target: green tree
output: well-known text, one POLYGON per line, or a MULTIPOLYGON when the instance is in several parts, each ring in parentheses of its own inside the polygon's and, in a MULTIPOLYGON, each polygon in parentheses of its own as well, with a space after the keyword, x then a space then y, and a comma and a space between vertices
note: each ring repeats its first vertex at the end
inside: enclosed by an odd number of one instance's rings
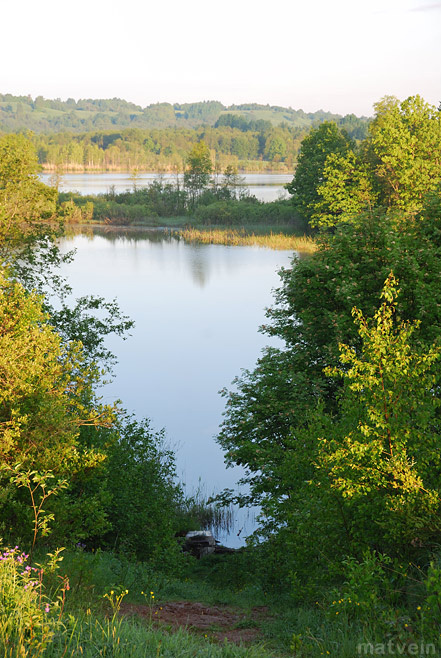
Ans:
POLYGON ((441 529, 441 502, 439 496, 441 473, 439 416, 436 411, 441 403, 436 392, 440 374, 439 362, 441 351, 439 346, 420 347, 417 338, 419 323, 400 322, 396 317, 397 282, 391 273, 386 281, 381 295, 383 302, 370 321, 355 307, 352 312, 361 342, 359 352, 347 345, 340 344, 340 365, 328 370, 328 374, 342 376, 344 387, 339 403, 341 422, 329 427, 328 433, 321 438, 316 465, 321 487, 328 488, 339 498, 351 542, 358 546, 374 544, 380 552, 408 552, 414 546, 439 541, 441 529))
MULTIPOLYGON (((351 310, 356 305, 368 316, 374 315, 383 283, 392 269, 400 278, 402 291, 397 301, 398 312, 403 321, 419 321, 418 340, 426 350, 441 336, 441 250, 439 205, 434 197, 429 211, 403 224, 402 217, 376 211, 359 217, 353 222, 339 225, 334 235, 323 237, 318 251, 311 258, 294 261, 292 268, 281 270, 282 285, 276 292, 274 305, 268 312, 269 323, 262 328, 266 333, 282 341, 283 347, 265 349, 253 371, 246 371, 237 379, 233 390, 223 392, 227 403, 219 441, 225 452, 227 463, 245 467, 244 481, 250 489, 244 496, 229 493, 225 496, 244 505, 254 503, 262 505, 261 532, 271 534, 275 529, 286 543, 291 540, 282 528, 292 513, 292 523, 308 522, 306 516, 315 515, 323 520, 322 510, 332 504, 336 509, 334 520, 339 517, 337 498, 320 503, 315 497, 314 509, 304 506, 305 516, 292 512, 293 499, 303 500, 305 483, 317 474, 312 465, 318 457, 316 436, 326 436, 341 416, 338 403, 341 384, 324 371, 327 367, 337 367, 340 358, 339 344, 343 343, 360 353, 362 341, 352 320, 351 310), (316 412, 318 399, 323 406, 318 421, 316 412), (323 424, 323 432, 317 430, 318 423, 323 424)), ((319 540, 316 536, 304 534, 305 552, 319 540)), ((329 528, 330 548, 339 544, 329 528)), ((345 537, 345 527, 339 524, 340 538, 345 537)), ((309 531, 320 526, 308 524, 309 531)))
POLYGON ((246 179, 238 174, 237 168, 232 165, 228 165, 224 170, 221 185, 221 187, 226 193, 227 198, 244 198, 247 194, 247 190, 244 184, 246 179))
POLYGON ((182 491, 175 479, 175 460, 173 452, 166 447, 164 432, 154 432, 148 420, 138 421, 123 414, 111 429, 110 434, 117 432, 117 441, 111 441, 107 451, 108 457, 105 465, 107 488, 110 494, 110 502, 108 506, 108 515, 111 520, 111 527, 104 538, 104 542, 109 548, 123 551, 145 561, 155 561, 164 568, 167 562, 175 559, 179 546, 175 539, 177 512, 182 502, 182 491))
POLYGON ((441 180, 441 112, 417 95, 406 99, 402 102, 393 97, 386 97, 375 105, 376 115, 369 127, 369 136, 367 142, 366 159, 376 178, 381 202, 384 206, 397 208, 406 212, 414 212, 422 209, 426 192, 436 189, 441 180))
POLYGON ((325 121, 316 128, 312 128, 308 135, 302 141, 295 174, 292 182, 286 185, 288 192, 294 196, 292 200, 296 210, 309 221, 314 214, 317 204, 320 200, 317 188, 325 181, 325 167, 328 156, 332 154, 346 156, 353 146, 351 141, 344 132, 340 130, 335 122, 325 121))
POLYGON ((317 187, 318 199, 311 215, 310 226, 318 228, 331 228, 342 222, 351 221, 365 211, 372 211, 378 201, 378 197, 374 192, 374 187, 371 173, 368 168, 352 150, 345 155, 331 154, 327 157, 323 174, 323 182, 317 187))
POLYGON ((18 525, 25 532, 28 527, 25 521, 31 510, 24 502, 25 496, 15 491, 8 481, 11 470, 19 464, 19 472, 34 471, 40 474, 50 473, 57 479, 71 481, 81 473, 99 465, 106 456, 92 446, 82 446, 79 439, 81 427, 106 425, 112 422, 114 409, 99 405, 95 398, 93 388, 100 376, 98 369, 85 364, 80 343, 64 344, 61 338, 48 323, 48 316, 43 310, 41 298, 34 294, 28 294, 21 285, 10 281, 0 273, 0 377, 1 381, 0 400, 0 463, 3 469, 3 489, 0 503, 3 532, 10 533, 10 526, 18 525))
POLYGON ((46 224, 49 219, 55 219, 57 194, 55 189, 47 187, 38 178, 37 174, 39 166, 35 150, 30 141, 24 135, 5 135, 0 138, 0 252, 5 257, 6 252, 10 253, 23 243, 27 238, 32 237, 46 224))
POLYGON ((376 116, 369 126, 369 134, 356 152, 333 153, 326 157, 321 181, 315 181, 316 196, 311 202, 310 224, 319 227, 333 227, 340 221, 351 221, 361 211, 380 205, 391 210, 398 210, 407 214, 421 211, 424 205, 424 198, 427 193, 436 189, 441 180, 441 112, 426 103, 418 95, 401 102, 392 97, 386 97, 376 104, 376 116))
POLYGON ((287 152, 287 146, 285 141, 282 135, 274 131, 273 132, 266 141, 264 156, 266 160, 277 162, 282 161, 285 159, 287 152))
POLYGON ((205 142, 201 141, 194 145, 187 157, 186 162, 186 166, 184 174, 184 185, 187 191, 191 207, 194 207, 197 200, 209 184, 211 175, 213 168, 209 149, 205 142))
POLYGON ((67 343, 71 340, 82 342, 84 353, 90 362, 99 361, 110 370, 114 360, 104 344, 105 336, 111 333, 123 336, 133 323, 122 315, 116 302, 107 302, 102 298, 91 296, 79 298, 74 306, 67 302, 71 290, 59 272, 59 267, 74 257, 72 252, 63 254, 58 246, 58 240, 63 233, 63 221, 68 221, 78 211, 84 218, 87 208, 82 211, 71 203, 58 205, 58 195, 56 190, 45 185, 38 179, 39 166, 34 146, 29 139, 22 135, 7 135, 0 138, 0 263, 8 267, 9 275, 22 283, 28 291, 35 290, 45 295, 44 306, 51 316, 52 323, 67 343))
POLYGON ((103 372, 94 361, 108 362, 110 356, 103 339, 111 332, 123 333, 130 323, 121 316, 116 303, 93 297, 80 298, 73 309, 64 300, 70 289, 55 270, 63 260, 55 240, 59 233, 50 227, 76 211, 72 203, 59 209, 53 190, 41 184, 36 175, 38 165, 32 145, 22 136, 0 139, 4 157, 0 164, 0 218, 6 220, 0 231, 0 245, 7 271, 0 269, 0 533, 16 542, 19 538, 34 544, 39 531, 47 532, 51 519, 52 541, 60 543, 86 541, 92 546, 104 541, 103 536, 113 536, 112 547, 119 541, 141 553, 136 541, 144 542, 144 557, 159 552, 172 541, 174 512, 180 503, 180 490, 174 483, 173 455, 160 444, 160 435, 149 430, 148 425, 116 419, 119 410, 101 404, 96 397, 94 387, 100 383, 103 372), (51 307, 49 283, 54 284, 59 294, 56 312, 51 307), (124 517, 127 511, 118 500, 131 501, 139 513, 124 517), (124 468, 134 476, 118 478, 124 468), (120 533, 126 533, 123 543, 120 533))

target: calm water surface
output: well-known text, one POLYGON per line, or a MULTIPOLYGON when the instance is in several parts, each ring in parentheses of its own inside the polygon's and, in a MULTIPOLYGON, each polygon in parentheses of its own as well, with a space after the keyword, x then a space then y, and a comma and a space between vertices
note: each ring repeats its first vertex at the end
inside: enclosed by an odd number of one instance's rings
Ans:
MULTIPOLYGON (((117 193, 133 188, 129 173, 118 173, 107 172, 103 173, 68 173, 62 176, 60 191, 76 191, 83 195, 107 193, 112 186, 117 193)), ((293 174, 244 174, 245 185, 259 200, 267 202, 275 200, 281 196, 285 197, 289 196, 283 186, 292 180, 293 174)), ((138 187, 148 186, 152 182, 159 177, 168 182, 176 182, 176 176, 172 174, 161 174, 149 173, 140 175, 137 181, 138 187)), ((46 173, 39 176, 48 185, 51 175, 46 173)))
MULTIPOLYGON (((76 296, 92 293, 118 299, 122 311, 135 320, 136 325, 128 340, 112 339, 109 346, 119 359, 114 381, 103 389, 105 401, 122 400, 125 407, 140 417, 149 417, 156 429, 165 428, 169 443, 177 452, 178 474, 190 492, 196 488, 200 479, 204 483, 207 494, 234 486, 241 474, 240 468, 226 469, 223 462, 223 453, 214 439, 221 421, 225 401, 217 392, 231 383, 243 368, 253 368, 261 350, 271 340, 257 331, 265 318, 264 308, 272 303, 271 289, 279 284, 277 270, 290 264, 292 252, 252 247, 233 247, 218 245, 190 245, 165 233, 155 231, 106 233, 98 230, 92 236, 80 235, 65 241, 62 248, 77 250, 76 259, 64 269, 76 296)), ((243 523, 243 516, 228 540, 228 545, 238 545, 236 534, 243 523)), ((241 536, 252 530, 250 523, 241 536)))

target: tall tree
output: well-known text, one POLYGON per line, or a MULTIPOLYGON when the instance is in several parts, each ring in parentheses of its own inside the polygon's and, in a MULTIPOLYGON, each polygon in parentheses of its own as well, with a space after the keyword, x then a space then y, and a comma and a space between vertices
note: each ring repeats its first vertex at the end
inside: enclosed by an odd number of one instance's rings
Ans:
POLYGON ((352 142, 343 131, 339 129, 336 123, 325 121, 316 128, 312 129, 302 142, 295 174, 292 182, 286 185, 288 192, 293 195, 293 203, 296 209, 306 220, 310 221, 315 212, 317 204, 320 200, 317 188, 325 181, 325 167, 328 156, 332 154, 344 156, 354 148, 352 142))
POLYGON ((376 177, 381 203, 388 207, 392 207, 409 212, 419 211, 423 206, 425 193, 435 189, 441 181, 441 112, 424 101, 419 95, 408 98, 402 102, 393 97, 386 97, 375 105, 376 115, 369 128, 369 136, 367 142, 366 159, 376 177))
POLYGON ((186 166, 184 174, 184 185, 188 193, 191 206, 193 207, 197 200, 209 183, 213 167, 209 148, 202 140, 194 145, 187 157, 186 162, 186 166))
POLYGON ((9 275, 20 281, 29 290, 35 290, 46 295, 44 303, 46 310, 50 311, 52 323, 67 342, 71 340, 81 341, 89 362, 100 361, 110 369, 113 355, 104 347, 104 337, 110 333, 123 335, 133 324, 122 315, 116 302, 107 302, 102 298, 91 296, 80 298, 73 308, 66 300, 71 290, 59 272, 60 265, 72 259, 73 253, 62 253, 58 245, 58 240, 63 233, 62 223, 69 209, 58 206, 58 195, 56 190, 43 184, 38 177, 39 166, 35 149, 31 141, 23 135, 7 135, 0 138, 0 263, 9 268, 9 275), (101 317, 97 317, 98 308, 101 312, 101 317))
POLYGON ((320 181, 315 181, 315 195, 309 204, 311 226, 332 227, 342 221, 351 221, 360 211, 370 209, 376 205, 408 214, 418 212, 423 208, 425 194, 434 191, 441 182, 441 112, 423 101, 422 97, 414 96, 402 102, 393 97, 386 97, 376 104, 376 115, 369 127, 369 134, 356 152, 332 153, 326 157, 320 181))
POLYGON ((246 371, 237 379, 233 390, 224 392, 227 402, 224 420, 218 440, 225 451, 227 463, 242 465, 246 471, 245 480, 249 487, 248 493, 238 499, 243 504, 260 503, 265 511, 262 521, 263 530, 281 526, 280 514, 299 489, 302 483, 315 475, 311 460, 304 461, 303 444, 307 445, 312 455, 317 449, 317 441, 306 432, 320 398, 323 405, 322 418, 338 412, 338 396, 342 385, 323 371, 327 367, 335 367, 339 361, 339 343, 345 343, 358 354, 361 347, 361 339, 352 320, 351 309, 356 305, 368 316, 374 315, 383 283, 391 270, 400 278, 402 291, 397 301, 398 313, 404 321, 420 321, 418 339, 422 345, 429 346, 441 336, 441 245, 439 227, 439 207, 434 200, 430 212, 403 224, 402 218, 376 211, 360 217, 352 223, 340 224, 334 235, 323 238, 319 251, 310 258, 294 262, 292 268, 281 271, 282 285, 276 293, 276 303, 268 313, 270 322, 263 328, 265 332, 282 340, 283 347, 266 349, 253 371, 246 371))
POLYGON ((315 228, 333 227, 342 222, 352 221, 364 211, 372 211, 378 201, 378 194, 374 192, 375 185, 372 173, 367 165, 363 161, 360 154, 349 151, 346 155, 331 154, 327 157, 324 169, 323 182, 318 186, 317 191, 319 199, 315 204, 313 213, 311 215, 310 225, 315 228))
POLYGON ((3 254, 12 253, 26 238, 33 237, 48 221, 56 216, 57 190, 48 187, 39 180, 37 174, 39 167, 35 149, 29 140, 24 135, 6 135, 0 138, 0 249, 3 254))
MULTIPOLYGON (((77 343, 64 344, 61 338, 48 323, 48 317, 43 308, 41 298, 34 293, 28 294, 21 285, 10 281, 0 272, 0 453, 2 492, 0 499, 2 533, 10 531, 10 526, 27 530, 26 519, 29 509, 21 490, 17 491, 7 482, 14 473, 36 472, 72 482, 83 472, 98 466, 105 458, 101 451, 81 444, 80 431, 82 426, 106 425, 112 422, 113 410, 97 403, 92 387, 100 378, 99 368, 87 364, 83 356, 81 345, 77 343)), ((88 508, 91 515, 94 506, 88 508)))
POLYGON ((353 544, 370 546, 373 542, 379 551, 409 550, 412 544, 438 541, 441 535, 441 501, 439 495, 441 480, 439 398, 436 392, 440 376, 440 345, 420 346, 417 335, 420 322, 401 322, 396 316, 396 303, 399 292, 396 278, 390 273, 381 294, 383 302, 372 319, 368 319, 355 307, 352 312, 361 342, 359 352, 344 344, 340 345, 340 362, 337 368, 327 370, 329 375, 342 376, 345 388, 339 402, 341 423, 329 424, 327 433, 320 438, 316 465, 321 485, 340 499, 340 506, 344 508, 348 534, 353 544))

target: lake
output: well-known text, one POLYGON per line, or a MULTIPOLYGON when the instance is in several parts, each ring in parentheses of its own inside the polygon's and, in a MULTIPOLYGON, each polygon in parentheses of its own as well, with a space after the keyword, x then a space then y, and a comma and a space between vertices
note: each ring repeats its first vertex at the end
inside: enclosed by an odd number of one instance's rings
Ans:
MULTIPOLYGON (((178 475, 190 493, 202 483, 207 494, 234 486, 242 472, 239 468, 225 469, 222 452, 214 439, 221 421, 225 402, 217 392, 224 387, 229 387, 242 368, 253 368, 262 348, 272 341, 257 331, 265 319, 265 307, 272 304, 272 288, 279 285, 278 269, 291 263, 292 252, 271 250, 267 248, 188 244, 169 233, 155 230, 129 231, 95 229, 93 235, 79 235, 63 241, 62 249, 77 249, 75 261, 63 268, 76 296, 93 293, 112 299, 116 297, 123 312, 135 320, 136 325, 127 341, 114 338, 107 344, 118 358, 114 381, 103 389, 104 400, 108 403, 121 398, 124 407, 141 417, 149 417, 155 429, 165 428, 169 444, 176 451, 178 475)), ((242 513, 231 536, 221 538, 231 546, 239 546, 244 536, 252 530, 252 521, 243 529, 239 540, 236 535, 246 521, 242 513)))
MULTIPOLYGON (((64 173, 59 187, 60 191, 76 191, 83 195, 92 194, 105 194, 113 187, 117 193, 132 189, 133 184, 130 178, 130 173, 120 173, 107 172, 103 173, 64 173)), ((243 174, 245 187, 260 200, 267 202, 275 200, 281 196, 285 197, 289 196, 283 186, 292 180, 294 174, 243 174)), ((168 182, 176 182, 176 174, 164 174, 147 173, 138 175, 137 187, 147 186, 159 177, 168 182)), ((43 182, 49 185, 51 174, 45 173, 39 175, 43 182)))

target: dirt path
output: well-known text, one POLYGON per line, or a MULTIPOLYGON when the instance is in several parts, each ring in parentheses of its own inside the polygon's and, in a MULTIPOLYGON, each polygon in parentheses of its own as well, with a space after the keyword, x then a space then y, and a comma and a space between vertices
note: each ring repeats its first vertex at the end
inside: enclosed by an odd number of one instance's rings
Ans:
POLYGON ((125 615, 136 615, 160 626, 164 625, 172 630, 176 630, 180 627, 223 642, 225 640, 237 644, 247 644, 258 642, 262 636, 259 627, 262 620, 268 617, 268 609, 264 607, 254 607, 249 615, 226 607, 207 606, 197 602, 177 601, 151 607, 146 605, 122 604, 121 613, 125 615))

